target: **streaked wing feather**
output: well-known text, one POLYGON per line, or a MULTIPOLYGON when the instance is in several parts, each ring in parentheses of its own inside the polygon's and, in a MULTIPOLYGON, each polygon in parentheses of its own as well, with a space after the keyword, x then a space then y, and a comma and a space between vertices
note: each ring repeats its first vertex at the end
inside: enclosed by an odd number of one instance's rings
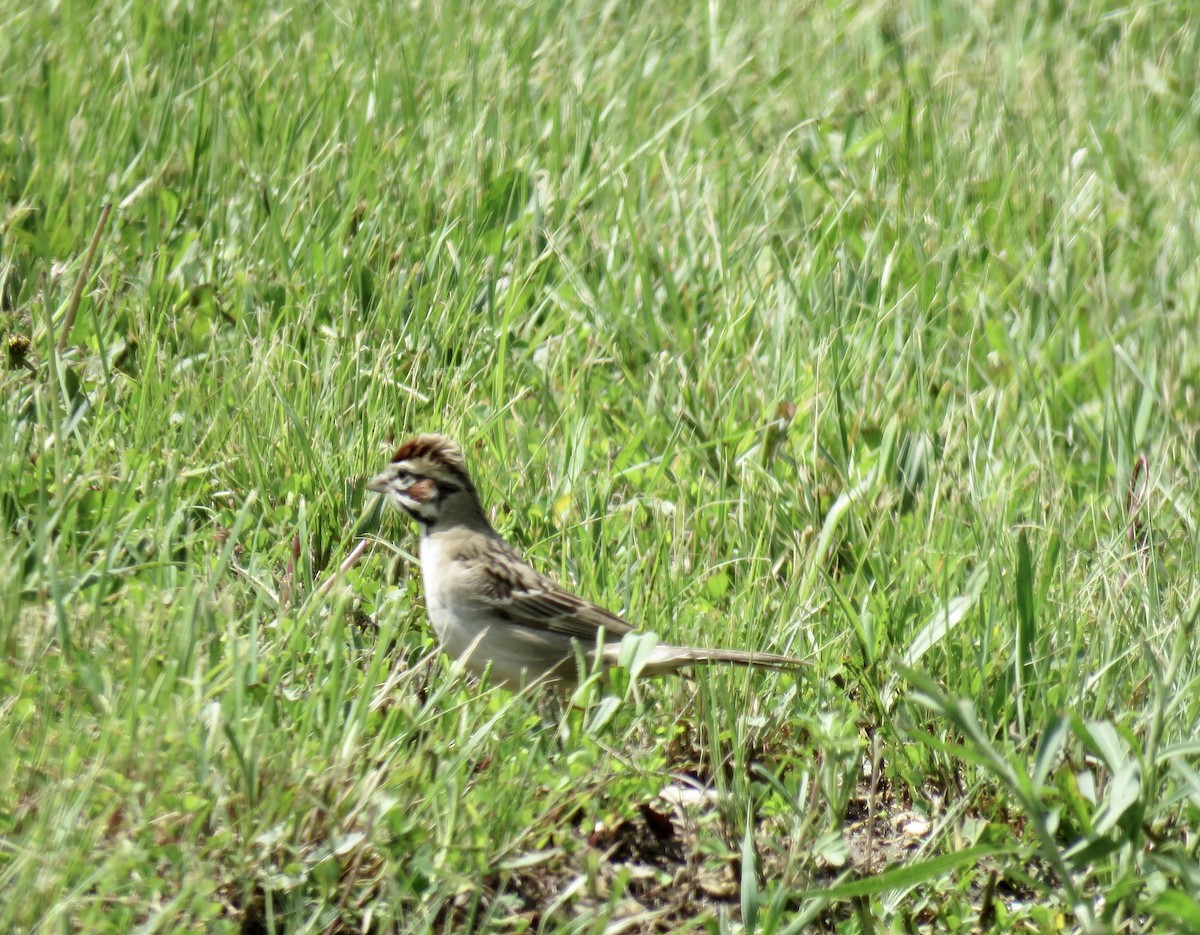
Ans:
POLYGON ((587 644, 594 644, 599 630, 603 627, 605 643, 619 641, 624 634, 634 630, 631 625, 614 614, 567 591, 552 580, 536 572, 512 548, 496 549, 480 553, 466 560, 472 574, 477 577, 479 598, 497 612, 508 616, 515 623, 563 634, 587 644))

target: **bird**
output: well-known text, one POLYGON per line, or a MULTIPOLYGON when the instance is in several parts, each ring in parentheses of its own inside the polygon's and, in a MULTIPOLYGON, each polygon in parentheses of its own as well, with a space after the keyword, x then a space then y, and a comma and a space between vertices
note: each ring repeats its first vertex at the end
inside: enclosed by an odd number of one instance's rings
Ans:
MULTIPOLYGON (((415 519, 420 528, 419 556, 428 618, 445 653, 479 678, 487 674, 490 684, 514 690, 536 682, 555 683, 558 690, 570 690, 578 684, 580 656, 589 669, 599 661, 604 669, 618 665, 623 637, 637 631, 628 621, 570 591, 533 568, 491 525, 467 468, 462 448, 450 438, 440 434, 421 434, 401 444, 386 468, 367 482, 366 488, 415 519)), ((795 671, 810 664, 804 660, 768 652, 701 648, 655 643, 640 670, 640 675, 665 675, 699 665, 733 665, 795 671)))

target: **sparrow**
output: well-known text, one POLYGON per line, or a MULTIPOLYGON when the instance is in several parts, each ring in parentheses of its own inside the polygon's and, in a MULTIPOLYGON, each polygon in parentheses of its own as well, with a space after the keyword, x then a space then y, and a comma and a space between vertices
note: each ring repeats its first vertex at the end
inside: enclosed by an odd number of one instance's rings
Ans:
MULTIPOLYGON (((560 690, 571 690, 578 682, 580 656, 590 669, 598 660, 605 668, 617 665, 623 638, 635 629, 622 618, 574 594, 536 570, 492 528, 466 466, 462 449, 449 437, 424 433, 400 445, 389 465, 365 486, 416 520, 420 527, 419 555, 428 617, 444 651, 477 677, 489 672, 490 684, 516 689, 536 681, 555 682, 560 690)), ((655 644, 640 673, 659 676, 697 665, 726 664, 792 670, 808 665, 804 660, 765 652, 700 648, 655 644)))

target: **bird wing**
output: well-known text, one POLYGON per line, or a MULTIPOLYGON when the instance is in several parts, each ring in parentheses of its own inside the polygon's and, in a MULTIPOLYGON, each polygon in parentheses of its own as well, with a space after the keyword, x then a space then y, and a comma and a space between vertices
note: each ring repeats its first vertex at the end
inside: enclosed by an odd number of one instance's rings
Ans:
POLYGON ((464 572, 474 579, 473 595, 492 613, 515 624, 558 633, 594 646, 599 630, 604 629, 604 642, 615 642, 635 628, 618 616, 569 592, 557 583, 534 570, 507 544, 493 543, 492 547, 469 556, 459 555, 464 572))

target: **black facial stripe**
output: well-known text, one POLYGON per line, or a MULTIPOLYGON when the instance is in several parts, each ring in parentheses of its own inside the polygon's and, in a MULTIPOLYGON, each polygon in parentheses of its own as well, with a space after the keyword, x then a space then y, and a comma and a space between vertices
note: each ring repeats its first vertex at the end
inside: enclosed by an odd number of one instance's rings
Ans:
POLYGON ((430 508, 426 503, 418 503, 414 501, 407 501, 404 505, 406 510, 416 519, 421 522, 427 524, 432 524, 437 520, 438 511, 434 508, 430 508))
POLYGON ((434 480, 438 487, 439 492, 448 494, 458 492, 464 489, 467 484, 466 477, 451 467, 430 465, 417 460, 410 459, 393 463, 399 476, 403 478, 421 479, 428 478, 434 480))

